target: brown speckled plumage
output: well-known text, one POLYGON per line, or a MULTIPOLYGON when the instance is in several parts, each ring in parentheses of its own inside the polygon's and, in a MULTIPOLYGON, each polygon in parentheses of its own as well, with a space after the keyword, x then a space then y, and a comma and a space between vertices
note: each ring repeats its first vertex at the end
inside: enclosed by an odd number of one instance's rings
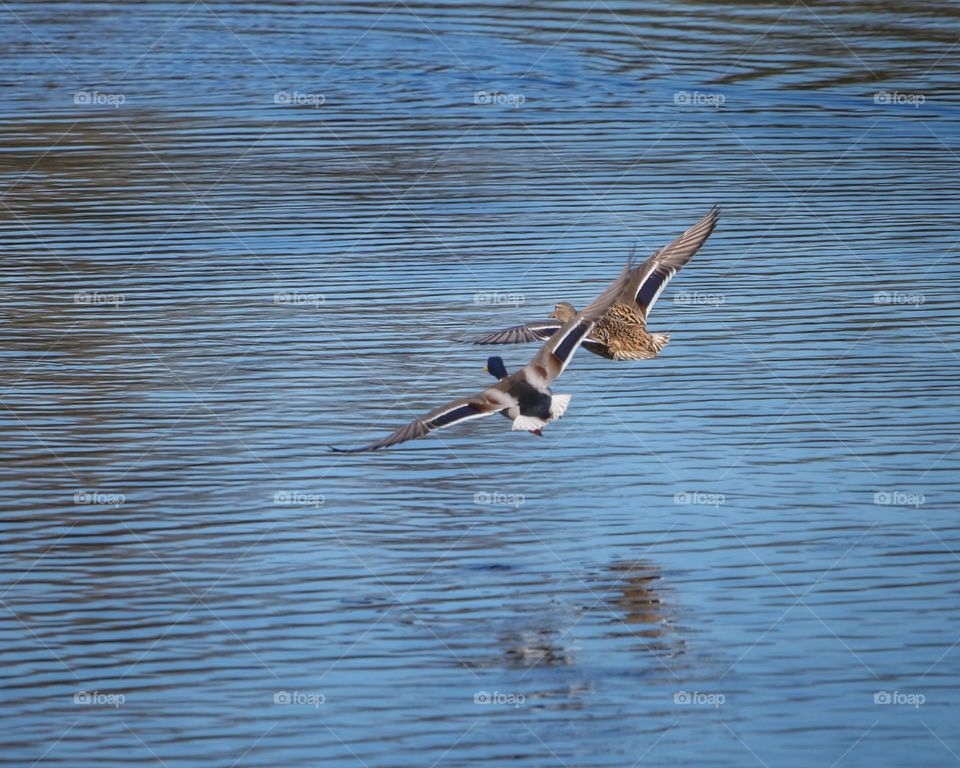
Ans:
MULTIPOLYGON (((669 334, 649 333, 646 326, 646 319, 635 303, 618 302, 612 306, 605 317, 598 322, 591 334, 589 343, 586 348, 598 355, 615 360, 632 360, 649 359, 660 353, 669 340, 669 334)), ((558 305, 551 317, 561 319, 567 315, 567 308, 573 310, 572 305, 558 305)))

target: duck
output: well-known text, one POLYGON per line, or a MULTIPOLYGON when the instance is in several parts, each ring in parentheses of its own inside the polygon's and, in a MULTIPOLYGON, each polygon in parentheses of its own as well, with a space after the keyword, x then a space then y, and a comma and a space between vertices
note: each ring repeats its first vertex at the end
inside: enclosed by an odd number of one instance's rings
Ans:
POLYGON ((400 444, 464 422, 500 413, 512 421, 512 430, 522 430, 540 436, 544 427, 563 416, 570 404, 571 395, 554 393, 550 386, 565 370, 577 350, 620 295, 631 278, 632 258, 616 280, 582 311, 565 321, 550 336, 527 365, 511 374, 500 356, 488 357, 486 368, 498 382, 475 395, 452 401, 413 421, 377 442, 353 448, 329 447, 339 453, 355 453, 379 450, 400 444))
MULTIPOLYGON (((647 318, 658 298, 670 280, 698 251, 713 231, 719 218, 720 209, 715 205, 706 215, 667 246, 657 251, 634 270, 619 296, 583 343, 584 348, 597 355, 617 361, 650 359, 659 355, 671 338, 669 334, 648 332, 647 318)), ((472 343, 481 345, 526 343, 548 339, 578 314, 570 302, 559 302, 555 307, 548 320, 510 327, 474 339, 472 343)))

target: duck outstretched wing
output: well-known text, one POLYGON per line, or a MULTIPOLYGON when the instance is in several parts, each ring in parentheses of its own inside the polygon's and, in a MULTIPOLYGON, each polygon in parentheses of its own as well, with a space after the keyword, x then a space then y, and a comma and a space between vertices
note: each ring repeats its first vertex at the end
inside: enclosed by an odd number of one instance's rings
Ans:
POLYGON ((534 358, 522 371, 527 380, 537 384, 543 383, 546 387, 559 376, 568 365, 573 355, 583 342, 587 340, 596 323, 603 317, 620 296, 632 276, 632 260, 629 260, 617 279, 612 283, 590 304, 582 311, 556 331, 542 347, 534 358))
POLYGON ((523 325, 512 326, 498 331, 492 332, 472 340, 473 344, 483 345, 498 344, 516 344, 547 340, 563 326, 561 322, 555 320, 551 321, 534 322, 523 325))
POLYGON ((720 208, 715 205, 703 218, 668 245, 656 252, 635 270, 621 297, 624 302, 635 301, 644 317, 648 316, 658 298, 672 277, 678 273, 690 260, 702 246, 713 231, 719 218, 720 208))
POLYGON ((456 400, 431 412, 425 416, 418 418, 384 438, 374 443, 355 448, 338 448, 330 445, 331 450, 341 453, 355 453, 377 450, 422 437, 435 431, 447 428, 463 422, 487 416, 516 404, 516 401, 505 392, 504 387, 498 384, 475 396, 456 400))

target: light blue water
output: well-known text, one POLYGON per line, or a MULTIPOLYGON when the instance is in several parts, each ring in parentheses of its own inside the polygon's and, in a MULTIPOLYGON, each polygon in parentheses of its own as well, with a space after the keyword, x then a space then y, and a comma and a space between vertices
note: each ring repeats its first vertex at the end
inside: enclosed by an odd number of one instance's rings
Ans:
MULTIPOLYGON (((0 4, 0 288, 5 379, 0 389, 3 510, 0 544, 0 765, 644 766, 950 766, 957 758, 960 531, 957 524, 958 233, 957 9, 922 3, 573 3, 527 4, 83 3, 0 4), (369 442, 438 405, 487 385, 486 349, 460 342, 470 335, 546 315, 560 298, 584 305, 615 276, 633 245, 642 255, 674 238, 716 202, 724 209, 719 229, 661 297, 650 325, 674 338, 657 360, 621 365, 581 352, 555 388, 574 395, 569 414, 536 439, 492 418, 376 455, 330 455, 325 446, 369 442)), ((511 370, 530 360, 534 346, 502 349, 511 370)))

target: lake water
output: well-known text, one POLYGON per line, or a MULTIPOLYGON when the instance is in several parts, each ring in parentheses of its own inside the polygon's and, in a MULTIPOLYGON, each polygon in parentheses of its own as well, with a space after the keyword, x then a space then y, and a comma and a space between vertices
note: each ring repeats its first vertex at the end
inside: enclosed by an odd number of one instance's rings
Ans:
MULTIPOLYGON (((960 757, 960 632, 958 207, 960 6, 919 2, 662 2, 245 4, 196 3, 0 3, 0 275, 4 376, 0 394, 3 510, 0 546, 0 764, 15 766, 752 766, 953 766, 960 757), (485 348, 462 343, 467 336, 546 315, 560 298, 584 305, 614 277, 633 246, 644 255, 679 234, 716 202, 724 209, 718 230, 660 298, 650 326, 674 337, 657 360, 618 364, 581 352, 555 388, 574 395, 568 415, 536 439, 493 417, 379 454, 335 455, 326 446, 368 443, 445 401, 486 387, 485 348)), ((534 346, 501 348, 511 370, 529 361, 534 346)))

